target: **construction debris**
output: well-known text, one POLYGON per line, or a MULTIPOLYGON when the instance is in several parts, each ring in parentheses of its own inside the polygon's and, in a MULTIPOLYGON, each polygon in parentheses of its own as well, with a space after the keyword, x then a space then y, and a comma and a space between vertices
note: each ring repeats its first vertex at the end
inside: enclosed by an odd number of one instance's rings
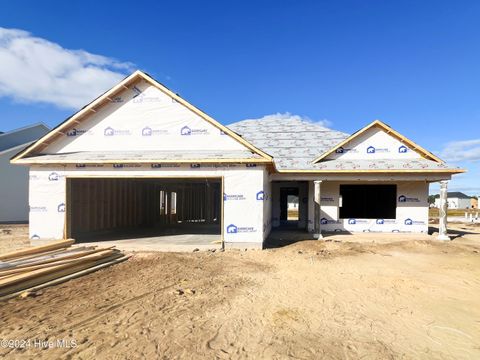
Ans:
POLYGON ((41 294, 38 290, 84 275, 97 270, 126 260, 128 257, 113 247, 105 248, 98 248, 94 246, 88 246, 70 247, 74 242, 73 238, 54 242, 49 244, 20 250, 0 255, 0 300, 4 300, 18 296, 25 297, 41 294))

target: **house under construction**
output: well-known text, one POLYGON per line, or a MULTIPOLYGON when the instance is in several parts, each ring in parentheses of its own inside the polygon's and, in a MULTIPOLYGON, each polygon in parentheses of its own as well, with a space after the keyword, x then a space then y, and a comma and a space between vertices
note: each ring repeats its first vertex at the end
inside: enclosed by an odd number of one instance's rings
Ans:
MULTIPOLYGON (((101 239, 127 233, 131 236, 160 236, 173 233, 213 234, 228 247, 262 247, 272 228, 286 227, 305 230, 320 238, 323 232, 428 232, 428 189, 431 182, 441 182, 444 194, 451 175, 464 171, 449 166, 436 156, 403 136, 381 121, 374 121, 352 135, 326 128, 314 123, 298 120, 247 120, 224 126, 146 74, 138 70, 14 157, 11 162, 30 167, 30 236, 32 240, 41 239, 81 238, 101 239), (298 213, 294 219, 288 217, 288 200, 296 198, 298 213)), ((440 238, 445 238, 446 227, 441 227, 440 238)))

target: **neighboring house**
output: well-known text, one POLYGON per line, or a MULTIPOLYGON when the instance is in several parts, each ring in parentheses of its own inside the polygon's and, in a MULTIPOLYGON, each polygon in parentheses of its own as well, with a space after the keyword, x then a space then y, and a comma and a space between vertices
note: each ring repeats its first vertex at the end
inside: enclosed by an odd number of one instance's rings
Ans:
MULTIPOLYGON (((469 196, 461 192, 448 192, 447 198, 448 208, 451 209, 466 209, 471 208, 472 204, 472 198, 469 196)), ((435 207, 439 207, 440 202, 439 195, 436 195, 439 197, 435 199, 435 207)))
POLYGON ((478 198, 476 197, 472 197, 471 200, 471 208, 478 209, 478 198))
POLYGON ((10 164, 10 158, 12 157, 35 140, 48 133, 49 129, 46 125, 40 123, 7 132, 0 133, 0 222, 24 222, 28 221, 29 212, 28 209, 28 185, 29 169, 25 166, 17 166, 10 164))
POLYGON ((137 71, 74 115, 12 159, 12 163, 30 165, 30 235, 32 239, 100 236, 118 229, 128 229, 129 234, 162 234, 166 231, 184 231, 192 234, 209 232, 217 234, 227 247, 262 247, 271 230, 285 225, 288 218, 288 196, 298 196, 298 230, 314 232, 318 236, 321 231, 424 232, 428 232, 428 183, 450 180, 451 175, 465 171, 447 165, 440 159, 380 121, 375 121, 352 135, 322 127, 314 123, 295 119, 283 120, 266 119, 241 121, 227 126, 222 125, 144 73, 137 71))

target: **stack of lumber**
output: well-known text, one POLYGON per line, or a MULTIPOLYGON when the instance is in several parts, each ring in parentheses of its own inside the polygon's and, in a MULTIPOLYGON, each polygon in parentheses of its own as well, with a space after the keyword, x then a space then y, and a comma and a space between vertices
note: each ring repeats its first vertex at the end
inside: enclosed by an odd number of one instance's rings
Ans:
POLYGON ((0 255, 0 301, 19 295, 26 290, 33 292, 45 287, 57 284, 71 279, 126 260, 127 256, 112 247, 106 248, 98 248, 94 246, 87 246, 71 247, 75 240, 70 239, 53 242, 46 245, 33 247, 0 255))

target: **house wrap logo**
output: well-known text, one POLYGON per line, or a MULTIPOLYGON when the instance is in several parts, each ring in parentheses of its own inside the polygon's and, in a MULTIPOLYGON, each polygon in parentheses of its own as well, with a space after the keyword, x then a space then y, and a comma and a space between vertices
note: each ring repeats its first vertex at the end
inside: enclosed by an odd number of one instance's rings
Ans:
POLYGON ((233 224, 227 225, 226 232, 230 234, 243 233, 252 233, 258 231, 253 227, 239 227, 233 224))
POLYGON ((152 165, 151 163, 151 168, 155 169, 156 168, 177 168, 182 167, 178 164, 167 164, 153 163, 152 165))
POLYGON ((399 153, 406 153, 408 152, 408 148, 405 146, 403 145, 399 147, 398 150, 399 153))
POLYGON ((387 148, 377 148, 373 146, 369 146, 368 148, 367 146, 366 152, 369 154, 381 153, 385 153, 389 152, 389 149, 387 148))
POLYGON ((125 164, 119 163, 117 164, 113 164, 113 168, 140 168, 143 166, 140 164, 125 164))
MULTIPOLYGON (((332 197, 321 197, 320 201, 323 202, 334 202, 334 198, 332 197)), ((308 202, 308 199, 307 200, 308 202)))
POLYGON ((134 86, 131 90, 132 90, 134 94, 132 100, 133 98, 133 103, 145 103, 160 102, 161 98, 157 96, 149 96, 145 95, 143 91, 138 88, 139 87, 134 86))
POLYGON ((181 128, 180 133, 181 136, 186 136, 203 135, 207 135, 209 134, 207 129, 198 129, 190 128, 189 126, 185 126, 181 128))
POLYGON ((391 224, 395 224, 396 222, 396 220, 394 219, 376 219, 376 224, 378 225, 391 224))
POLYGON ((347 223, 350 225, 363 224, 369 224, 369 220, 363 219, 358 219, 350 218, 352 219, 348 219, 347 223))
POLYGON ((420 202, 420 199, 411 197, 408 197, 404 195, 400 195, 398 198, 398 202, 402 203, 411 202, 420 202))
POLYGON ((226 229, 227 233, 237 233, 238 231, 238 227, 233 224, 230 224, 226 229))
POLYGON ((237 200, 246 200, 246 197, 242 194, 229 195, 225 193, 224 192, 224 197, 223 195, 224 201, 237 200))
POLYGON ((57 208, 57 212, 62 213, 66 211, 66 208, 65 203, 62 203, 58 205, 57 208))
POLYGON ((335 150, 336 155, 337 154, 343 154, 349 152, 355 153, 359 151, 358 150, 354 148, 348 148, 340 147, 335 150))
POLYGON ((66 132, 66 136, 71 137, 79 136, 85 134, 91 134, 93 133, 89 130, 73 128, 66 132))
POLYGON ((142 129, 141 135, 145 137, 154 136, 164 135, 168 134, 168 130, 164 129, 152 129, 151 127, 147 126, 142 129))
POLYGON ((258 193, 257 191, 256 198, 257 200, 261 201, 265 200, 265 192, 263 191, 259 191, 258 193))
POLYGON ((409 226, 412 225, 423 225, 426 223, 423 221, 415 221, 410 218, 406 218, 408 219, 405 219, 404 224, 409 226))
POLYGON ((247 163, 246 166, 248 168, 256 167, 257 165, 258 164, 251 163, 247 163))
MULTIPOLYGON (((324 217, 320 219, 320 224, 322 225, 335 224, 339 224, 342 222, 338 220, 328 219, 324 217)), ((353 218, 352 220, 354 220, 353 218)))
POLYGON ((48 179, 50 181, 58 181, 60 177, 58 173, 54 172, 53 172, 49 174, 48 179))
POLYGON ((131 131, 129 130, 123 130, 115 129, 111 127, 108 127, 104 129, 104 136, 108 137, 117 136, 127 136, 131 135, 131 131))
POLYGON ((78 163, 74 165, 76 166, 74 167, 79 168, 102 168, 106 165, 102 164, 90 164, 78 163))

